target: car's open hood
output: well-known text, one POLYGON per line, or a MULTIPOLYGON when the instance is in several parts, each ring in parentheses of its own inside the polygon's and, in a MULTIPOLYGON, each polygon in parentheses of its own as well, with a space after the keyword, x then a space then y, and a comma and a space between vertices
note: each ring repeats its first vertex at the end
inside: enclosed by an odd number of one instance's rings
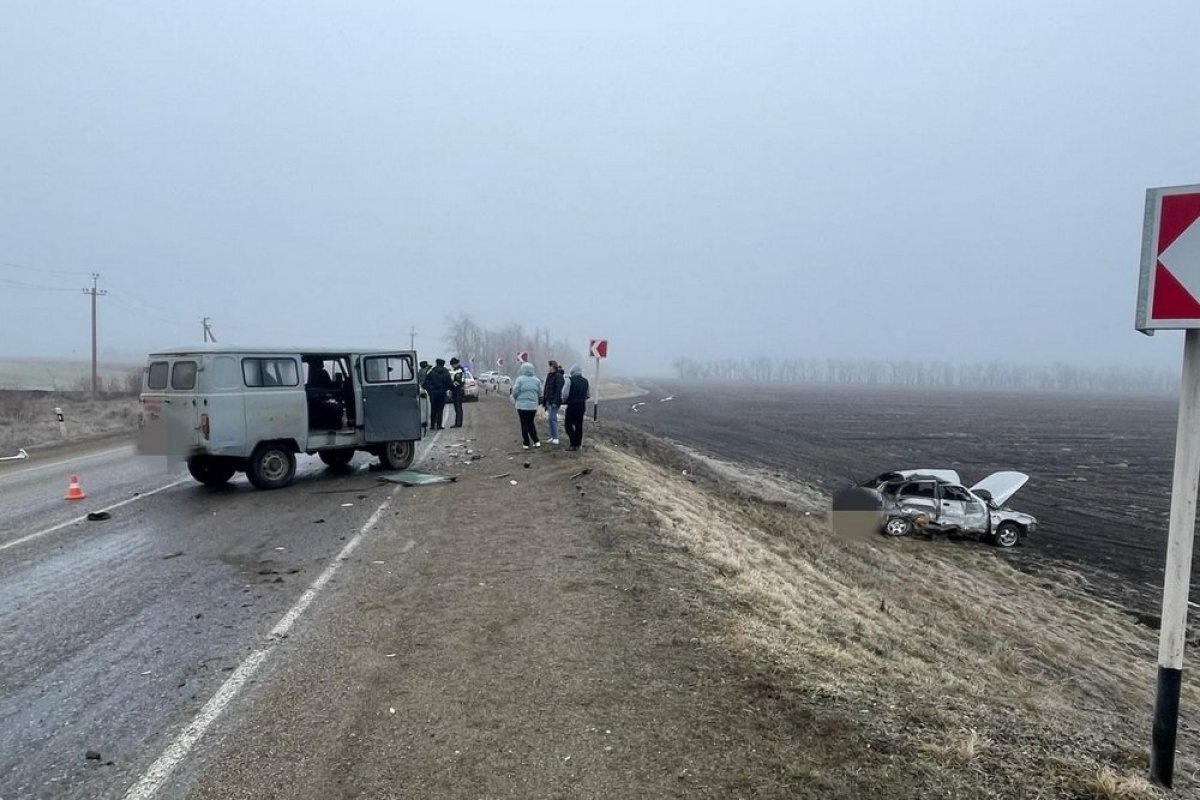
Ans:
POLYGON ((982 490, 990 493, 993 503, 997 506, 1002 506, 1030 479, 1027 474, 1014 471, 1003 471, 994 473, 971 487, 971 491, 977 494, 982 490))

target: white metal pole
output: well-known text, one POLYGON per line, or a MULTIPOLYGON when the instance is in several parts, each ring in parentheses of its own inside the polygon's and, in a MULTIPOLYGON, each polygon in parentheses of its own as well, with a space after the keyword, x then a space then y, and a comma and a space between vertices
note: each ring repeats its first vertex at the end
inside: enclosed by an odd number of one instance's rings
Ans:
POLYGON ((1153 781, 1168 788, 1172 787, 1180 693, 1197 503, 1197 492, 1200 487, 1200 329, 1186 330, 1178 417, 1176 446, 1161 620, 1157 695, 1153 722, 1150 776, 1153 781))

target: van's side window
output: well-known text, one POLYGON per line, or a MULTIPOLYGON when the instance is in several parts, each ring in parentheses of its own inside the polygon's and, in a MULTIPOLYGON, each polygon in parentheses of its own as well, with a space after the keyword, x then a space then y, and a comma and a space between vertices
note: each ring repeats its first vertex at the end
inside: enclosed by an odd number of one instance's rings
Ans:
POLYGON ((179 390, 191 390, 195 388, 197 365, 196 361, 182 360, 174 363, 171 373, 171 383, 172 389, 179 390))
POLYGON ((161 390, 167 387, 169 367, 168 361, 155 361, 149 365, 147 380, 147 388, 153 390, 161 390))
POLYGON ((372 356, 364 358, 364 378, 367 383, 384 383, 414 380, 414 373, 411 355, 395 355, 393 356, 372 356))
POLYGON ((299 373, 295 360, 283 358, 244 358, 242 362, 243 378, 247 387, 273 386, 299 386, 299 373))

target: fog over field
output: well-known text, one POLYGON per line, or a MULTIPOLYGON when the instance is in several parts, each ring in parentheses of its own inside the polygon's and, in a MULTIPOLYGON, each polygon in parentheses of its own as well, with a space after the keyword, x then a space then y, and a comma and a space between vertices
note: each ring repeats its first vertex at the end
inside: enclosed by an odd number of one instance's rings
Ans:
POLYGON ((465 314, 489 329, 516 323, 555 340, 610 339, 610 369, 627 374, 675 374, 677 359, 859 359, 1177 369, 1181 338, 1176 332, 1146 338, 1132 330, 1145 188, 1196 182, 1200 5, 1180 0, 1149 6, 1108 2, 755 3, 443 4, 344 3, 50 4, 28 0, 0 8, 0 102, 6 113, 0 136, 0 356, 79 357, 90 354, 89 286, 98 272, 101 357, 139 359, 148 348, 200 341, 204 316, 220 342, 410 344, 447 355, 446 319, 465 314))

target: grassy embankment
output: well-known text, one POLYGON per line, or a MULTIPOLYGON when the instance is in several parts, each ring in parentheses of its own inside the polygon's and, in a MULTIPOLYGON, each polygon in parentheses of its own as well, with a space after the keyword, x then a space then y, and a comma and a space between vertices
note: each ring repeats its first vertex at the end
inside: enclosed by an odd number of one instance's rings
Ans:
MULTIPOLYGON (((829 529, 825 501, 808 487, 781 483, 777 478, 706 460, 632 430, 613 425, 603 454, 608 467, 640 505, 641 515, 675 550, 672 558, 729 602, 730 614, 721 645, 757 667, 755 711, 794 720, 795 736, 808 740, 805 762, 793 764, 789 781, 800 797, 962 797, 1137 798, 1158 796, 1145 777, 1158 635, 1125 615, 1066 586, 1017 571, 997 550, 971 542, 839 538, 829 529)), ((1183 701, 1176 789, 1182 794, 1195 791, 1199 691, 1187 684, 1183 701)))
POLYGON ((99 435, 133 430, 136 426, 138 404, 136 386, 140 386, 141 366, 124 364, 99 364, 97 372, 103 394, 94 400, 91 396, 91 362, 5 358, 0 360, 0 455, 13 455, 18 448, 31 448, 63 442, 86 440, 99 435), (54 408, 63 408, 67 431, 66 440, 62 438, 54 408))

